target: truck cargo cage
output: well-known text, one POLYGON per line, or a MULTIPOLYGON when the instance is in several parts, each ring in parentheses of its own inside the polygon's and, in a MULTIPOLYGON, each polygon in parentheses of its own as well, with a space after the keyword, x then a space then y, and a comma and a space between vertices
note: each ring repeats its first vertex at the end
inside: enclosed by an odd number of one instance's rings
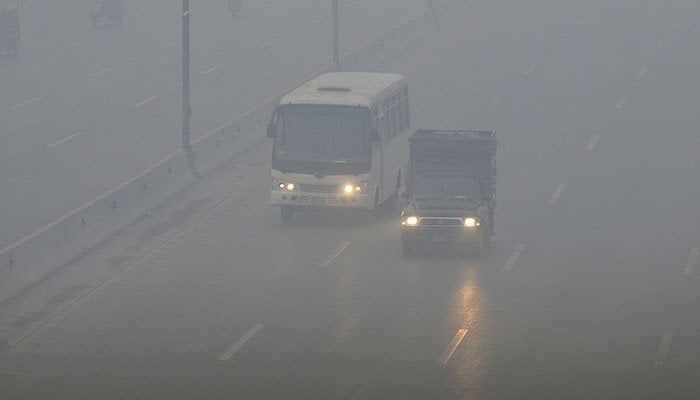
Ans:
POLYGON ((496 172, 496 152, 497 144, 494 131, 460 130, 429 130, 421 129, 414 132, 410 139, 410 149, 409 182, 421 175, 433 172, 453 172, 457 174, 467 173, 478 177, 480 181, 485 197, 495 198, 496 172))

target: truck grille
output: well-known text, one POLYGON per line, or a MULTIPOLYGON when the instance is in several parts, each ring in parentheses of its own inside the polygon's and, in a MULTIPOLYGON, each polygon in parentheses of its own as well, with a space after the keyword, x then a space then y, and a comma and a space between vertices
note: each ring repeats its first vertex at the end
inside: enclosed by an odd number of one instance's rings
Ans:
POLYGON ((419 221, 419 226, 432 227, 458 227, 463 225, 463 220, 459 218, 434 218, 421 218, 419 221))
POLYGON ((317 193, 337 193, 340 191, 340 187, 337 185, 327 185, 305 184, 300 184, 299 187, 302 192, 317 193))

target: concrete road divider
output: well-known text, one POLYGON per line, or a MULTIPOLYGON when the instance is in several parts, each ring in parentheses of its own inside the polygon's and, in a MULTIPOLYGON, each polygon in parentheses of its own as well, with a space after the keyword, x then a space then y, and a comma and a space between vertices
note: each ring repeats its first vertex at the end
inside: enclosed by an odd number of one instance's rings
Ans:
POLYGON ((44 278, 58 268, 74 261, 93 248, 136 221, 150 210, 158 206, 196 181, 188 167, 186 155, 181 150, 162 160, 136 176, 115 187, 92 201, 65 215, 0 251, 0 302, 5 300, 29 287, 44 278))
MULTIPOLYGON (((0 251, 0 302, 4 301, 35 284, 57 269, 74 261, 128 226, 196 181, 189 168, 187 155, 179 150, 141 173, 117 186, 95 199, 34 232, 0 251)), ((373 70, 439 26, 457 15, 467 5, 475 0, 445 0, 415 17, 391 29, 380 37, 344 56, 340 62, 340 70, 353 71, 373 70)), ((228 162, 234 157, 254 145, 265 140, 265 127, 274 108, 284 94, 279 94, 212 132, 193 142, 194 160, 200 174, 205 175, 228 162)), ((312 75, 309 79, 336 69, 334 65, 328 65, 312 75)))

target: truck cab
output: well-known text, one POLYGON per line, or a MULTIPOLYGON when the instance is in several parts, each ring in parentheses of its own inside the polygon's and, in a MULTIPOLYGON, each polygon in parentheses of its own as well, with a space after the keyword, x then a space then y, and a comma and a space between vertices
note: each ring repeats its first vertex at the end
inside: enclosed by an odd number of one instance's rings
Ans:
POLYGON ((409 191, 401 195, 409 200, 401 215, 401 236, 404 254, 413 255, 420 246, 456 247, 478 253, 493 235, 493 219, 495 204, 495 134, 490 131, 448 131, 418 130, 411 137, 411 151, 409 161, 409 191))

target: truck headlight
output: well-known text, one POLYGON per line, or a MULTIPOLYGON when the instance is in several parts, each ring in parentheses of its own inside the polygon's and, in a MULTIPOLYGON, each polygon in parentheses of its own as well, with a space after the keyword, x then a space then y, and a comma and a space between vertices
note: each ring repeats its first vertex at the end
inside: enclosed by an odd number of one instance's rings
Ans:
POLYGON ((470 217, 468 217, 464 219, 464 226, 467 227, 471 228, 475 227, 480 226, 480 222, 478 218, 470 217))
POLYGON ((402 224, 402 225, 409 226, 416 226, 418 223, 418 218, 415 216, 409 216, 405 218, 402 224))
POLYGON ((273 186, 276 190, 287 191, 291 192, 296 190, 296 186, 294 183, 273 179, 273 186))
POLYGON ((353 194, 357 194, 361 193, 366 192, 369 187, 369 183, 365 181, 360 181, 362 182, 347 183, 342 186, 342 192, 349 195, 353 194))

